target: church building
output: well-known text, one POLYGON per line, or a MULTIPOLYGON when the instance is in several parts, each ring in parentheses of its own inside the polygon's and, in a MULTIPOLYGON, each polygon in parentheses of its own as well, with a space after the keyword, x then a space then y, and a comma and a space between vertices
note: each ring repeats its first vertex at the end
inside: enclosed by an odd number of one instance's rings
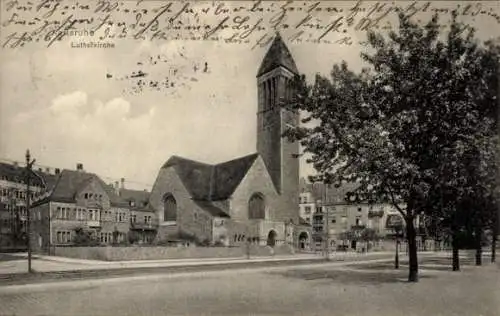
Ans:
POLYGON ((160 170, 152 190, 149 202, 151 207, 156 210, 159 223, 157 239, 161 241, 172 241, 190 239, 202 243, 217 245, 241 245, 248 242, 255 244, 272 246, 286 244, 296 247, 309 243, 310 234, 308 225, 301 221, 299 214, 299 142, 290 142, 281 136, 288 126, 297 126, 299 122, 299 112, 285 109, 280 103, 292 96, 292 79, 298 75, 298 70, 288 48, 278 34, 269 48, 257 73, 258 103, 256 116, 257 132, 256 153, 217 164, 209 164, 175 156, 167 160, 160 170))

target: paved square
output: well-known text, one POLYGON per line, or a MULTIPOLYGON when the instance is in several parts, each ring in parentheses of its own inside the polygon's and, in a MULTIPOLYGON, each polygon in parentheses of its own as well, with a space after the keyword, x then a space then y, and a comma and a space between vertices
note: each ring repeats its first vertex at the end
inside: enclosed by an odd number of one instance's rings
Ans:
POLYGON ((145 276, 133 278, 127 277, 115 279, 71 281, 61 283, 0 287, 0 315, 306 315, 406 315, 441 315, 494 316, 500 313, 500 266, 487 263, 481 267, 475 267, 470 259, 462 259, 463 269, 459 272, 451 272, 448 258, 427 258, 421 260, 421 281, 416 284, 405 283, 407 272, 404 262, 400 270, 393 270, 391 261, 381 262, 312 264, 305 266, 262 268, 145 276))

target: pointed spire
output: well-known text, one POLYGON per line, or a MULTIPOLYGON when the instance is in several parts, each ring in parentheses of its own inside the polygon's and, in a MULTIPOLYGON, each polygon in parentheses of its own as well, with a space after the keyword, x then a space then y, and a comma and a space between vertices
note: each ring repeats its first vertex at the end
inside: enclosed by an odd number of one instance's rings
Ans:
POLYGON ((263 60, 258 72, 257 77, 262 75, 281 66, 285 68, 295 74, 299 74, 294 60, 288 48, 283 41, 283 40, 278 30, 272 43, 263 60))

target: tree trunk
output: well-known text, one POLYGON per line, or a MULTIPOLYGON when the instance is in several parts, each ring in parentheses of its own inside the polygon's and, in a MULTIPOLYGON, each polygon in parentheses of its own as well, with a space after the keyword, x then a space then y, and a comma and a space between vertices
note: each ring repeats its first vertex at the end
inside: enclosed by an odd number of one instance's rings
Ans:
POLYGON ((458 271, 460 270, 459 251, 458 237, 456 233, 453 233, 452 240, 452 267, 453 271, 458 271))
POLYGON ((494 263, 495 263, 496 259, 496 251, 497 239, 499 231, 500 223, 499 224, 500 218, 499 220, 500 212, 497 211, 494 216, 493 227, 492 231, 493 237, 492 235, 491 252, 491 262, 494 263))
POLYGON ((413 217, 408 217, 406 220, 407 237, 408 243, 407 248, 408 246, 409 262, 409 271, 408 282, 418 282, 418 265, 417 250, 416 237, 416 233, 413 221, 413 217))
POLYGON ((475 262, 476 266, 481 266, 482 264, 482 249, 481 238, 482 232, 480 226, 476 227, 475 236, 475 244, 476 248, 475 257, 475 262))
POLYGON ((496 232, 494 232, 494 235, 492 240, 491 249, 491 262, 494 263, 495 263, 496 259, 496 245, 497 239, 496 232))

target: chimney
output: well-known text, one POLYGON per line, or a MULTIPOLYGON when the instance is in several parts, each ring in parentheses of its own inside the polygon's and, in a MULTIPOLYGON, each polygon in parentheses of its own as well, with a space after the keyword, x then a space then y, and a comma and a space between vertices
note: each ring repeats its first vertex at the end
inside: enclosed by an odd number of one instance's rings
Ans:
POLYGON ((124 189, 125 179, 126 178, 121 178, 121 189, 124 189))
POLYGON ((83 164, 81 163, 77 163, 76 167, 77 169, 77 171, 83 171, 83 164))
POLYGON ((121 195, 120 194, 119 182, 117 181, 115 181, 115 187, 114 185, 115 191, 115 192, 117 195, 121 195))
POLYGON ((59 168, 55 168, 55 173, 56 175, 60 174, 60 169, 59 168))
POLYGON ((50 169, 48 166, 45 170, 46 173, 49 174, 50 174, 50 169))
POLYGON ((16 161, 14 161, 13 164, 15 167, 18 167, 18 162, 16 161))
POLYGON ((42 168, 38 168, 38 171, 41 172, 44 170, 42 168))

